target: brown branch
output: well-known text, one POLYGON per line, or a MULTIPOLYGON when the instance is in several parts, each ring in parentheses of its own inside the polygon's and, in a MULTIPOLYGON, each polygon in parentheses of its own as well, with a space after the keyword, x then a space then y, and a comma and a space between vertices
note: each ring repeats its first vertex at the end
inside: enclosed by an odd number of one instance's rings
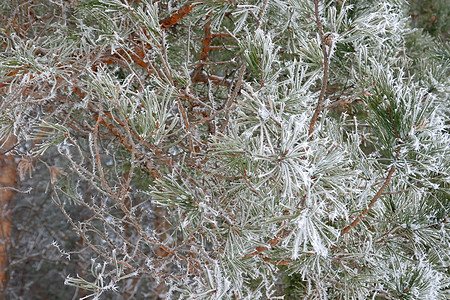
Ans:
POLYGON ((161 29, 166 30, 168 29, 177 23, 191 11, 197 5, 195 4, 186 4, 175 12, 175 13, 167 17, 159 22, 161 27, 161 29))
MULTIPOLYGON (((109 112, 101 112, 108 118, 102 118, 100 121, 103 126, 112 134, 118 138, 118 141, 139 161, 143 161, 146 167, 155 179, 162 177, 158 169, 151 165, 150 160, 146 158, 145 154, 136 150, 136 148, 133 144, 132 138, 136 139, 140 145, 145 147, 151 150, 156 158, 172 171, 174 167, 173 159, 163 153, 163 151, 140 136, 133 130, 130 127, 126 120, 122 121, 120 119, 116 118, 109 112), (110 119, 114 122, 114 124, 107 120, 110 119), (127 137, 125 133, 129 134, 127 137)), ((179 170, 179 174, 188 181, 197 187, 201 187, 196 181, 187 174, 179 170)), ((93 107, 94 113, 99 111, 98 107, 93 107)), ((98 115, 94 117, 98 119, 98 115)))
POLYGON ((343 229, 341 234, 343 235, 347 233, 360 222, 363 217, 369 212, 379 198, 383 193, 383 192, 389 184, 393 175, 395 171, 395 167, 391 167, 391 168, 385 181, 376 194, 369 204, 367 208, 363 210, 363 212, 350 224, 343 229))
POLYGON ((216 85, 221 86, 230 86, 231 82, 225 78, 214 75, 210 75, 205 72, 203 68, 205 64, 214 65, 220 64, 220 62, 214 62, 208 63, 206 62, 209 56, 210 50, 220 50, 224 47, 220 46, 211 46, 212 41, 215 37, 220 38, 231 37, 230 33, 211 33, 211 25, 209 21, 205 26, 205 35, 201 42, 203 46, 200 55, 199 60, 196 67, 192 73, 192 82, 199 82, 208 83, 210 82, 216 85))
POLYGON ((200 64, 208 58, 210 49, 211 49, 211 44, 213 36, 212 37, 211 30, 211 25, 209 21, 205 26, 205 36, 203 40, 202 41, 203 46, 202 50, 200 54, 200 59, 199 57, 200 64))
POLYGON ((209 51, 211 50, 211 45, 212 39, 213 37, 211 33, 210 22, 208 22, 205 26, 205 36, 202 40, 203 47, 202 48, 197 66, 192 74, 192 81, 195 82, 208 82, 207 76, 203 74, 203 64, 207 59, 209 55, 209 51))
MULTIPOLYGON (((0 158, 0 298, 3 299, 4 295, 3 291, 5 291, 9 278, 8 270, 9 260, 8 254, 10 243, 12 224, 12 220, 11 203, 15 195, 13 187, 16 185, 16 163, 14 157, 11 155, 2 155, 0 158)), ((16 137, 12 135, 4 141, 0 141, 0 145, 7 149, 12 148, 16 141, 16 137)))
MULTIPOLYGON (((324 71, 323 76, 321 89, 319 97, 315 111, 311 119, 308 133, 310 136, 314 130, 314 126, 320 114, 323 109, 323 104, 327 87, 328 80, 329 74, 329 59, 331 52, 331 47, 326 40, 324 36, 322 22, 319 15, 319 0, 314 0, 315 14, 315 21, 317 25, 320 39, 323 56, 323 67, 324 71)), ((310 140, 313 137, 311 135, 310 140)))
MULTIPOLYGON (((341 235, 345 235, 347 233, 360 222, 362 218, 366 216, 368 212, 369 212, 376 202, 384 193, 383 193, 389 184, 393 175, 395 171, 396 170, 394 166, 392 166, 389 171, 387 176, 383 184, 375 195, 372 199, 367 208, 363 210, 361 214, 350 224, 343 229, 341 235)), ((401 148, 399 147, 396 152, 395 159, 394 161, 398 158, 400 151, 401 148)))
MULTIPOLYGON (((241 86, 243 82, 243 78, 246 68, 245 62, 241 67, 239 72, 239 76, 232 94, 223 107, 219 110, 217 110, 212 114, 192 124, 193 126, 197 126, 197 125, 211 120, 221 113, 225 112, 228 119, 228 114, 231 106, 237 95, 240 90, 241 86)), ((221 128, 219 132, 223 132, 228 122, 228 120, 227 119, 221 128)))
POLYGON ((224 131, 229 121, 229 111, 231 107, 232 104, 240 91, 241 87, 243 83, 243 77, 246 69, 246 65, 244 62, 240 69, 239 74, 238 80, 231 96, 226 102, 223 110, 225 111, 226 117, 224 124, 222 124, 220 131, 220 133, 224 131))
POLYGON ((223 77, 221 77, 213 75, 209 75, 204 71, 202 69, 198 70, 196 69, 193 74, 192 79, 193 82, 201 82, 206 83, 210 82, 218 86, 221 86, 228 87, 231 85, 231 81, 223 77))
POLYGON ((187 131, 188 131, 189 150, 191 153, 194 152, 193 142, 192 137, 191 126, 189 121, 189 117, 185 110, 180 98, 176 98, 177 101, 180 113, 182 117, 182 119, 187 131))
MULTIPOLYGON (((281 228, 278 232, 275 237, 268 241, 269 246, 260 246, 256 247, 254 252, 247 254, 242 257, 242 259, 245 259, 256 255, 261 254, 266 251, 278 244, 280 240, 281 240, 287 237, 291 232, 290 230, 284 229, 286 228, 281 228)), ((273 263, 276 265, 286 265, 290 263, 291 261, 290 259, 277 261, 273 261, 272 259, 265 257, 264 256, 263 260, 268 262, 273 263)), ((287 224, 285 219, 282 224, 283 227, 287 224)), ((289 214, 286 210, 283 214, 285 215, 289 214)))

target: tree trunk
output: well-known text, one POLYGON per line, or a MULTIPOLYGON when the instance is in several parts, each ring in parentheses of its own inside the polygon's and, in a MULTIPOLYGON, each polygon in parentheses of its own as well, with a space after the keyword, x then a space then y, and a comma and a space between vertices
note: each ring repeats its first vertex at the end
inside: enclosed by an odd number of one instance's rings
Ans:
POLYGON ((16 140, 15 137, 10 137, 4 144, 2 148, 0 148, 0 300, 5 298, 5 292, 8 280, 8 249, 10 241, 11 227, 11 209, 10 205, 15 193, 10 188, 15 186, 16 168, 16 164, 12 155, 7 152, 8 150, 12 148, 16 140))

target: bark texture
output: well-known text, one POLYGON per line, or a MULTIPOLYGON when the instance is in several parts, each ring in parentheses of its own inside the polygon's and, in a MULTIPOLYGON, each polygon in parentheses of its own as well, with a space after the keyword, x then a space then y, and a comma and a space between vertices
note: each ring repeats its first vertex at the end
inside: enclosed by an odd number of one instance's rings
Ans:
POLYGON ((7 150, 11 149, 15 142, 15 137, 10 137, 4 144, 0 151, 1 155, 0 156, 0 299, 4 299, 5 297, 4 291, 8 281, 8 251, 11 233, 11 202, 14 196, 14 192, 11 188, 15 186, 16 170, 16 164, 14 158, 7 150))

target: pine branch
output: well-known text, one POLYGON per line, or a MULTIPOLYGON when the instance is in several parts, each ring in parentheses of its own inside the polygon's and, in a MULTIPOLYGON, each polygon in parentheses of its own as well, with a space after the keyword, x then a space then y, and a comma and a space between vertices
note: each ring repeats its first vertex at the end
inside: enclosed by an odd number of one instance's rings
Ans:
MULTIPOLYGON (((314 126, 317 121, 320 114, 323 109, 323 104, 327 87, 329 75, 329 65, 331 52, 332 42, 332 35, 329 40, 327 36, 324 35, 322 22, 319 15, 319 0, 315 0, 314 3, 315 17, 315 21, 317 25, 319 36, 321 43, 322 52, 323 56, 323 74, 321 90, 319 96, 316 108, 314 113, 311 119, 308 134, 311 135, 314 130, 314 126)), ((312 139, 312 136, 309 137, 312 139)))
MULTIPOLYGON (((389 171, 385 180, 383 184, 375 195, 372 199, 367 208, 363 210, 361 214, 350 224, 343 229, 342 230, 341 235, 345 235, 347 233, 359 223, 367 214, 372 208, 375 204, 378 199, 382 196, 384 191, 388 186, 394 173, 396 169, 393 165, 389 171)), ((400 151, 401 148, 399 147, 396 152, 394 163, 398 158, 400 151)))
POLYGON ((358 224, 361 220, 371 209, 379 198, 383 193, 383 192, 389 184, 393 175, 395 171, 395 167, 391 167, 389 171, 385 181, 376 194, 369 204, 367 208, 363 210, 363 212, 350 224, 343 229, 342 230, 342 235, 344 235, 347 233, 358 224))
POLYGON ((177 23, 184 17, 189 13, 193 10, 192 9, 197 5, 195 4, 187 4, 185 5, 179 9, 173 14, 160 21, 161 28, 165 30, 169 29, 170 28, 177 23))

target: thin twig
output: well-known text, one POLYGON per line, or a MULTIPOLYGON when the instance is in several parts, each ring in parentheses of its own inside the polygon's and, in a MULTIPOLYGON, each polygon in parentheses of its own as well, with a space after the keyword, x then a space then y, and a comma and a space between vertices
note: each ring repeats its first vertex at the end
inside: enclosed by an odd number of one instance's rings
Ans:
POLYGON ((257 28, 258 30, 261 26, 261 21, 265 13, 268 1, 269 0, 265 0, 261 8, 260 7, 260 11, 258 15, 257 22, 257 28))
POLYGON ((180 99, 181 98, 176 98, 182 118, 187 131, 189 132, 188 136, 189 142, 189 151, 192 152, 194 151, 193 146, 192 135, 191 128, 189 120, 189 118, 180 99))
POLYGON ((356 102, 354 101, 358 101, 354 99, 357 98, 363 95, 367 96, 371 94, 368 93, 368 91, 375 87, 376 83, 375 81, 367 90, 365 89, 364 89, 359 93, 357 94, 344 99, 339 99, 342 95, 339 96, 338 100, 337 100, 334 102, 323 108, 324 109, 329 109, 338 106, 350 104, 356 102))
POLYGON ((220 129, 220 133, 224 131, 228 123, 229 119, 229 110, 232 104, 241 88, 241 86, 243 82, 243 77, 246 69, 246 65, 244 62, 240 69, 239 74, 238 80, 231 96, 227 101, 223 109, 225 111, 226 117, 224 124, 223 124, 220 129))

